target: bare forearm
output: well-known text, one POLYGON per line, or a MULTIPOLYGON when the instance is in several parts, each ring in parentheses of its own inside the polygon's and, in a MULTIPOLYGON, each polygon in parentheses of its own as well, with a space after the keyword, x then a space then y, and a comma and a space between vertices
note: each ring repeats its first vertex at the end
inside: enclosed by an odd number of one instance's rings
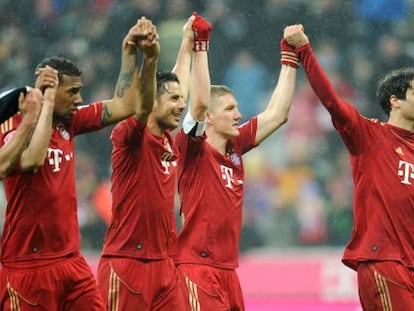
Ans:
POLYGON ((155 100, 156 88, 156 76, 157 62, 157 58, 148 58, 144 57, 144 61, 142 67, 140 76, 141 82, 140 88, 141 100, 137 102, 138 106, 135 114, 135 118, 141 122, 146 122, 148 116, 151 112, 155 100))
POLYGON ((193 41, 188 38, 183 38, 177 57, 176 62, 172 71, 179 77, 181 89, 184 97, 184 101, 188 99, 189 88, 190 76, 190 72, 192 55, 193 41))
POLYGON ((50 141, 52 129, 53 115, 54 103, 48 103, 45 101, 42 108, 38 121, 29 144, 22 154, 21 161, 21 171, 30 171, 42 166, 46 157, 50 141))
POLYGON ((0 149, 0 180, 7 176, 21 156, 23 151, 27 146, 32 136, 35 125, 34 123, 25 122, 23 121, 19 126, 16 131, 12 139, 7 143, 0 149))
POLYGON ((105 101, 104 104, 101 122, 103 126, 113 124, 134 114, 136 107, 136 101, 139 95, 139 91, 137 87, 139 84, 139 74, 136 54, 127 51, 123 51, 120 73, 117 82, 113 99, 109 101, 105 101))
POLYGON ((265 111, 258 115, 258 128, 256 138, 256 142, 259 143, 271 134, 282 125, 286 123, 293 99, 296 79, 296 69, 287 65, 282 65, 277 85, 272 95, 269 103, 265 111))
POLYGON ((276 121, 282 123, 286 122, 291 106, 294 94, 297 69, 287 65, 282 65, 281 70, 276 88, 272 95, 268 108, 271 112, 276 121))
POLYGON ((210 87, 211 83, 210 78, 208 63, 208 56, 206 51, 194 52, 194 58, 193 65, 191 69, 190 98, 191 96, 191 108, 190 106, 191 115, 195 120, 199 121, 203 121, 209 105, 210 97, 210 87))

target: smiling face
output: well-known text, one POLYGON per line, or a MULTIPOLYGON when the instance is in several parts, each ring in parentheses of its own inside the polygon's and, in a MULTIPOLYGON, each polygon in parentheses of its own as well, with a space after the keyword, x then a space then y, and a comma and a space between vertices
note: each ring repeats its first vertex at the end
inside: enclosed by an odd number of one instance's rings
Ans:
POLYGON ((82 104, 82 98, 81 94, 82 84, 80 76, 69 76, 63 74, 60 80, 56 95, 54 111, 54 116, 61 119, 69 119, 75 115, 78 106, 82 104))
POLYGON ((160 93, 155 102, 152 113, 159 127, 163 130, 173 130, 179 126, 181 117, 185 110, 186 106, 182 93, 181 88, 179 83, 174 81, 164 82, 163 88, 163 92, 160 93))

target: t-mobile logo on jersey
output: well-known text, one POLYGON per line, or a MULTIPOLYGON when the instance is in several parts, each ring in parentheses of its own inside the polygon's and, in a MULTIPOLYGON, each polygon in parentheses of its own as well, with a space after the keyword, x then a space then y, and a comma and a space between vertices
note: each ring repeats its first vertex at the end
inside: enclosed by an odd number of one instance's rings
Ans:
POLYGON ((69 155, 64 155, 63 151, 59 149, 56 149, 48 148, 48 159, 49 165, 53 166, 52 167, 52 171, 55 172, 59 172, 60 170, 60 165, 63 159, 67 161, 68 161, 73 158, 73 153, 67 154, 69 155))
POLYGON ((177 162, 175 161, 167 161, 163 160, 162 159, 161 164, 164 168, 165 169, 163 173, 167 175, 171 174, 169 170, 170 166, 176 167, 177 166, 177 162))
POLYGON ((226 181, 225 187, 231 188, 232 190, 233 186, 233 169, 229 167, 223 165, 219 166, 221 167, 222 178, 226 181))
POLYGON ((400 160, 399 164, 398 175, 399 176, 403 177, 401 181, 401 183, 408 185, 412 185, 411 184, 410 180, 414 178, 414 165, 411 163, 404 161, 400 160))

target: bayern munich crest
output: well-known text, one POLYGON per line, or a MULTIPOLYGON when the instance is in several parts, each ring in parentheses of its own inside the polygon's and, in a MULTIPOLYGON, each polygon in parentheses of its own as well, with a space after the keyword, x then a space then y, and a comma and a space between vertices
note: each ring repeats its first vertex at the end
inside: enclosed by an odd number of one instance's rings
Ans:
POLYGON ((63 139, 68 140, 70 139, 70 135, 68 131, 67 131, 65 127, 60 127, 59 131, 63 139))
POLYGON ((241 160, 239 156, 235 153, 233 153, 232 155, 231 153, 230 159, 233 163, 234 164, 238 166, 241 164, 241 160))

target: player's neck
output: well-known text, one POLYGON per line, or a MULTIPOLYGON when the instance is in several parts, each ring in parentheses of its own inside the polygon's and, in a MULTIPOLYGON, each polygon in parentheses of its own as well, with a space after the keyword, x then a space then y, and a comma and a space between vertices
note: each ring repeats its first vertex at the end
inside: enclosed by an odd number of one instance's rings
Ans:
POLYGON ((151 133, 157 136, 163 136, 165 132, 165 128, 164 130, 153 118, 148 118, 147 125, 147 127, 151 133))
POLYGON ((399 115, 390 115, 390 117, 388 121, 389 124, 394 126, 400 128, 404 129, 408 131, 414 131, 414 121, 404 118, 403 118, 399 115))
POLYGON ((218 133, 208 129, 206 131, 207 138, 206 141, 220 153, 224 155, 226 152, 226 147, 229 139, 224 137, 218 133))

